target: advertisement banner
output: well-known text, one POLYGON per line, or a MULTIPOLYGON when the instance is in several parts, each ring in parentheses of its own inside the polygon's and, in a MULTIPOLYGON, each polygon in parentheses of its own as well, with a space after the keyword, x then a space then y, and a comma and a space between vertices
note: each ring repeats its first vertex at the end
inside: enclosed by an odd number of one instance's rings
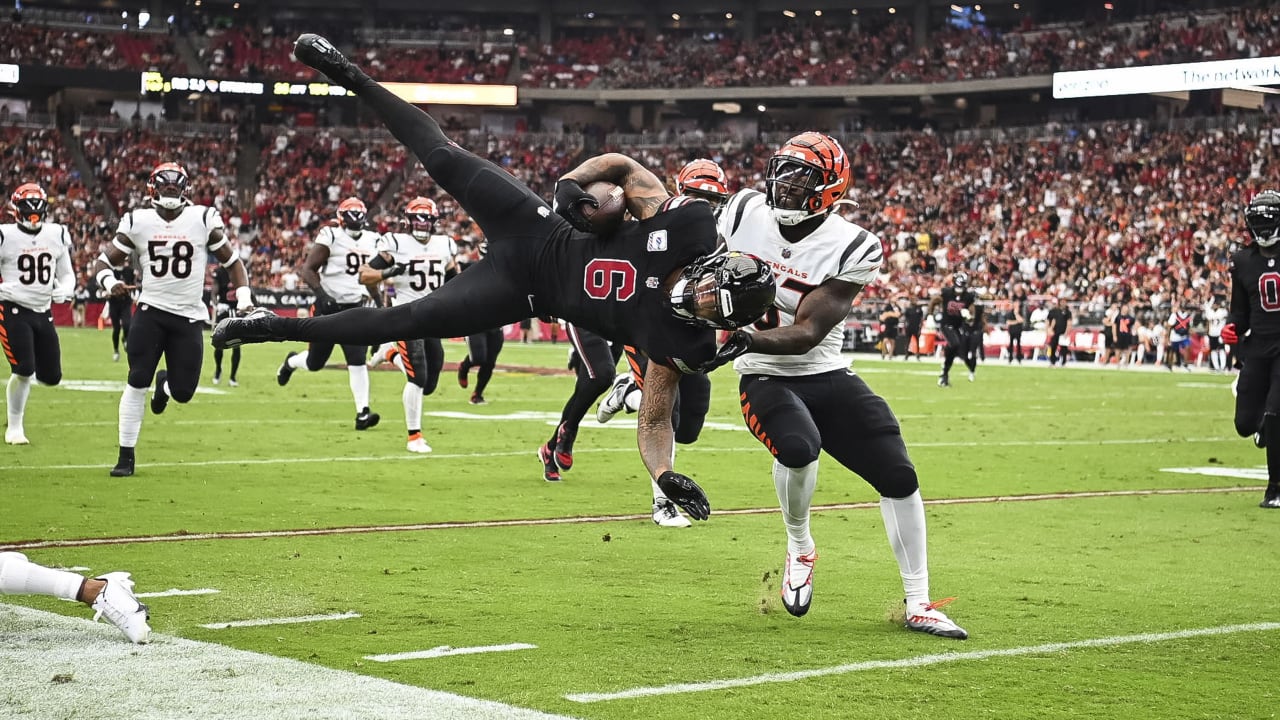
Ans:
POLYGON ((1057 99, 1174 92, 1210 89, 1274 85, 1280 84, 1280 57, 1257 58, 1125 68, 1063 72, 1053 73, 1053 97, 1057 99))

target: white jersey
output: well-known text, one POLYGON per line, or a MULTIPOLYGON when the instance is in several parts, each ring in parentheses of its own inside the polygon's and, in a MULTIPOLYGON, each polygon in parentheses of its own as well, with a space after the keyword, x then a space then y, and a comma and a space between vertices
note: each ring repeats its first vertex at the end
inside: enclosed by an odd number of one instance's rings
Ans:
POLYGON ((65 227, 59 224, 44 222, 39 230, 33 235, 15 224, 0 225, 0 301, 13 303, 37 312, 47 312, 54 296, 70 298, 74 291, 75 277, 71 262, 71 240, 65 227))
POLYGON ((366 288, 359 281, 359 268, 374 256, 375 233, 361 232, 355 237, 345 229, 336 227, 324 227, 317 236, 315 243, 329 248, 329 257, 319 272, 322 289, 339 304, 352 304, 363 303, 369 296, 366 288))
POLYGON ((1207 335, 1214 337, 1220 337, 1222 330, 1226 323, 1228 312, 1226 308, 1209 305, 1203 310, 1203 316, 1207 325, 1207 335))
POLYGON ((406 233, 387 233, 378 238, 375 247, 377 253, 385 252, 391 255, 394 263, 407 266, 406 272, 394 278, 395 295, 392 304, 397 306, 421 299, 440 287, 445 278, 445 270, 459 250, 451 237, 441 234, 431 235, 425 243, 406 233))
MULTIPOLYGON (((875 280, 881 268, 883 253, 879 238, 869 231, 832 214, 813 232, 799 242, 791 243, 784 239, 760 191, 742 190, 731 197, 719 219, 719 229, 729 249, 752 254, 766 262, 774 270, 777 289, 774 305, 760 321, 743 329, 748 332, 793 324, 797 307, 808 292, 832 278, 865 286, 875 280)), ((848 360, 841 356, 845 323, 839 322, 818 345, 803 355, 771 355, 747 353, 735 360, 734 369, 741 374, 790 375, 808 375, 848 368, 848 360)))
POLYGON ((153 307, 188 319, 206 321, 209 314, 203 300, 204 287, 209 255, 227 243, 225 237, 213 242, 210 237, 214 230, 223 228, 222 217, 216 209, 200 205, 186 205, 173 221, 164 219, 155 208, 143 208, 130 211, 121 220, 116 232, 128 238, 133 247, 126 246, 117 238, 112 242, 116 248, 127 254, 137 253, 141 272, 141 291, 136 301, 141 305, 153 307))

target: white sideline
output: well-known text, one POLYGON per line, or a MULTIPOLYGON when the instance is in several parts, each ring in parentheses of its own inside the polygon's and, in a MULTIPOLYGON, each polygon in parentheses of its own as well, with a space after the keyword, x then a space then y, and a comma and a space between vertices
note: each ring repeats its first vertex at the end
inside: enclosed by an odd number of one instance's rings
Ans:
POLYGON ((351 612, 344 613, 322 614, 281 618, 273 618, 255 619, 204 624, 199 626, 208 629, 221 629, 275 625, 292 624, 350 619, 362 617, 359 613, 351 612))
POLYGON ((1235 625, 1167 632, 1108 637, 1013 648, 927 655, 895 660, 876 660, 787 673, 771 673, 747 677, 694 683, 684 683, 653 687, 641 687, 610 693, 584 693, 564 695, 566 699, 581 703, 591 703, 613 700, 699 692, 751 686, 769 683, 789 682, 811 678, 845 674, 867 670, 898 668, 912 668, 943 663, 1035 654, 1055 653, 1078 648, 1102 647, 1138 643, 1150 643, 1198 637, 1275 630, 1280 629, 1280 623, 1269 622, 1235 625))
POLYGON ((528 649, 537 649, 536 645, 525 643, 508 643, 510 644, 456 648, 448 646, 441 646, 426 650, 363 656, 368 660, 382 663, 418 659, 428 659, 460 655, 510 651, 528 649))
MULTIPOLYGON (((141 468, 261 465, 352 462, 361 463, 391 461, 429 462, 439 460, 497 458, 501 457, 534 456, 534 450, 464 453, 440 453, 424 456, 408 453, 377 456, 306 457, 296 458, 227 459, 195 461, 140 463, 141 468)), ((1207 443, 1239 440, 1234 437, 1210 436, 1186 438, 1152 438, 1085 440, 1025 440, 1007 441, 909 442, 909 448, 1030 447, 1143 445, 1148 444, 1207 443)), ((26 465, 0 465, 0 471, 109 469, 110 461, 88 464, 26 465)), ((694 452, 741 452, 747 445, 731 448, 695 446, 680 448, 682 454, 694 452)), ((594 453, 636 453, 635 447, 620 448, 592 448, 575 450, 575 454, 588 455, 594 453)))
POLYGON ((177 596, 194 596, 216 594, 220 592, 219 590, 210 588, 201 588, 188 590, 176 589, 171 589, 164 591, 144 593, 135 593, 135 597, 142 598, 170 597, 177 596))
POLYGON ((0 667, 4 668, 4 683, 0 695, 0 716, 9 717, 53 718, 88 717, 97 720, 172 720, 179 717, 206 720, 352 720, 404 720, 408 718, 449 718, 453 720, 571 720, 563 716, 422 688, 283 658, 153 633, 150 645, 136 646, 125 641, 117 629, 107 624, 0 603, 0 667))

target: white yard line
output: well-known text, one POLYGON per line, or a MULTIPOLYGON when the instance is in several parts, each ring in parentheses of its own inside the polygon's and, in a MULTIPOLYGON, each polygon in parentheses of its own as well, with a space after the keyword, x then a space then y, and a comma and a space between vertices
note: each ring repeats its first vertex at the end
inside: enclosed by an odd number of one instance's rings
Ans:
MULTIPOLYGON (((189 533, 178 535, 135 536, 0 543, 0 550, 24 550, 125 544, 336 535, 528 526, 542 526, 650 520, 651 514, 636 514, 430 523, 397 525, 383 525, 213 533, 189 533)), ((1139 496, 1214 494, 1262 491, 1262 487, 1238 487, 1094 491, 937 499, 924 501, 926 505, 957 505, 1139 496)), ((822 512, 879 508, 879 502, 862 502, 813 506, 812 512, 822 512)), ((773 514, 778 512, 776 507, 714 510, 716 516, 773 514)))
POLYGON ((426 650, 365 656, 365 659, 384 663, 404 660, 427 659, 461 655, 510 651, 528 649, 536 649, 536 645, 524 643, 512 643, 508 644, 457 648, 447 646, 441 646, 426 650))
POLYGON ((350 612, 343 613, 322 614, 281 618, 269 618, 244 620, 216 623, 203 624, 199 627, 210 629, 221 629, 291 624, 297 624, 315 622, 332 621, 357 618, 361 617, 360 613, 350 612))
MULTIPOLYGON (((399 453, 392 455, 321 457, 197 460, 173 462, 139 463, 139 468, 183 467, 298 464, 359 463, 390 461, 428 462, 432 460, 475 459, 524 456, 535 457, 535 450, 465 453, 436 453, 425 455, 399 453)), ((1234 437, 1211 437, 1078 440, 958 441, 952 442, 909 442, 909 448, 1036 447, 1079 446, 1119 446, 1126 445, 1206 443, 1239 440, 1234 437)), ((21 471, 109 469, 110 461, 90 464, 10 465, 0 466, 0 471, 21 471)), ((678 449, 681 454, 695 452, 740 452, 747 446, 731 447, 705 447, 691 446, 678 449)), ((575 450, 575 454, 587 455, 594 453, 636 453, 635 447, 622 448, 592 448, 575 450)))
POLYGON ((874 660, 794 672, 764 674, 747 677, 649 687, 640 687, 609 693, 584 693, 564 695, 566 699, 581 703, 591 703, 614 700, 701 692, 758 685, 770 683, 791 682, 812 678, 847 674, 869 670, 920 667, 938 664, 1037 654, 1057 653, 1073 649, 1103 647, 1140 643, 1151 643, 1199 637, 1278 630, 1280 623, 1266 622, 1167 632, 1108 637, 1013 648, 951 653, 944 653, 892 660, 874 660))
POLYGON ((5 670, 0 705, 4 717, 43 718, 91 717, 97 720, 170 720, 192 716, 208 720, 351 720, 404 720, 408 718, 448 718, 452 720, 569 720, 563 716, 398 683, 278 657, 239 650, 215 644, 153 634, 151 644, 139 647, 128 643, 114 626, 0 603, 0 666, 5 670))
POLYGON ((164 591, 145 593, 135 593, 135 597, 144 598, 169 597, 180 596, 196 596, 218 594, 220 590, 209 588, 187 590, 177 589, 171 589, 164 591))

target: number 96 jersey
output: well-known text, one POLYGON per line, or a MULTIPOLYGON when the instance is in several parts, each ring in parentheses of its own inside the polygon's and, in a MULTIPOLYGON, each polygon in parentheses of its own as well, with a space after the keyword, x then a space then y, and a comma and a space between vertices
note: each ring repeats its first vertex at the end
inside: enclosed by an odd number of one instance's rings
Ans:
POLYGON ((458 252, 457 245, 451 237, 441 234, 431 235, 424 243, 407 233, 387 233, 378 238, 375 248, 377 254, 385 252, 390 254, 394 263, 406 266, 406 272, 392 279, 396 290, 393 305, 402 305, 425 297, 443 284, 447 267, 458 252))
MULTIPOLYGON (((14 303, 37 312, 48 311, 58 281, 69 282, 74 286, 74 276, 71 265, 71 242, 65 226, 45 221, 35 234, 25 232, 15 224, 0 225, 0 301, 14 303)), ((73 287, 64 289, 69 296, 73 287)))
POLYGON ((192 320, 207 320, 209 311, 202 300, 209 254, 226 243, 226 238, 219 238, 215 244, 209 244, 213 230, 223 228, 222 218, 214 208, 198 205, 186 205, 175 219, 167 221, 153 208, 134 209, 121 219, 113 245, 126 254, 137 254, 140 267, 142 288, 137 302, 192 320), (121 242, 120 236, 127 238, 131 246, 121 242))

